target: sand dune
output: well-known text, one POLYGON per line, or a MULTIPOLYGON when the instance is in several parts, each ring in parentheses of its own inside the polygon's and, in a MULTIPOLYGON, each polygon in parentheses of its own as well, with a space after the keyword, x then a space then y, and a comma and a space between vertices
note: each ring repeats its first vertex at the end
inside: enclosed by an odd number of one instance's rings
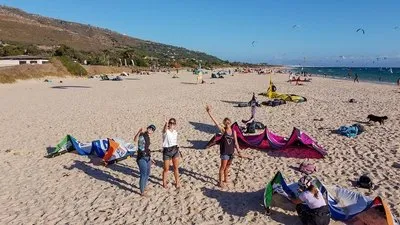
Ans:
MULTIPOLYGON (((300 224, 293 206, 283 200, 275 201, 272 215, 268 217, 261 206, 264 188, 266 184, 278 170, 282 171, 288 180, 295 181, 302 175, 291 168, 301 163, 299 159, 272 157, 265 152, 253 150, 245 150, 254 160, 235 159, 230 176, 231 184, 224 191, 216 187, 218 174, 219 154, 217 147, 205 150, 199 150, 213 135, 215 130, 204 109, 206 102, 213 106, 215 115, 221 120, 227 116, 237 121, 249 117, 251 109, 234 107, 234 101, 249 101, 252 93, 266 91, 269 76, 249 75, 237 75, 223 79, 206 79, 207 85, 192 85, 196 80, 195 76, 182 72, 179 79, 172 79, 170 75, 160 73, 119 82, 63 78, 64 83, 45 83, 33 80, 4 85, 0 85, 0 161, 0 178, 3 182, 0 186, 0 224, 7 224, 230 224, 300 224), (54 146, 67 133, 83 141, 106 137, 117 137, 131 141, 139 128, 154 122, 158 129, 152 139, 152 150, 161 149, 161 127, 165 117, 175 117, 178 123, 180 144, 183 155, 181 170, 183 187, 177 191, 171 184, 168 190, 161 188, 162 158, 161 152, 153 152, 157 163, 152 169, 150 198, 141 198, 138 194, 138 180, 139 172, 135 160, 131 158, 105 168, 101 166, 96 158, 90 158, 71 153, 50 159, 45 158, 46 148, 54 146)), ((256 117, 273 131, 282 135, 289 135, 294 126, 304 130, 327 148, 329 154, 324 160, 315 160, 319 171, 315 174, 324 184, 337 184, 356 191, 351 182, 367 170, 378 187, 370 192, 362 189, 357 190, 370 196, 380 195, 387 200, 396 216, 400 214, 400 172, 391 165, 399 163, 400 133, 399 96, 398 87, 365 83, 354 84, 348 81, 317 78, 303 86, 294 86, 286 83, 288 75, 273 75, 279 92, 300 94, 307 98, 308 102, 300 104, 290 103, 275 108, 267 107, 259 108, 256 117), (389 119, 385 125, 366 124, 366 131, 354 140, 331 133, 341 125, 365 122, 367 114, 386 115, 389 119), (359 103, 355 104, 346 103, 351 98, 357 99, 359 103), (324 121, 313 121, 322 117, 324 121)))

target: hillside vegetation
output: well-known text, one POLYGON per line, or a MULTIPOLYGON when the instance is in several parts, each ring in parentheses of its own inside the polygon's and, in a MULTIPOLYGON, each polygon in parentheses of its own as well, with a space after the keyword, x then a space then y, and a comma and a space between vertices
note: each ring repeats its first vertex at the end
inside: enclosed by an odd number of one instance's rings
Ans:
POLYGON ((228 62, 202 52, 194 51, 179 47, 139 39, 120 34, 110 30, 83 24, 45 17, 38 15, 30 14, 19 9, 4 6, 0 6, 0 42, 0 56, 18 55, 25 54, 31 55, 60 56, 64 56, 68 57, 72 60, 93 65, 108 65, 119 66, 124 65, 126 60, 129 65, 132 59, 136 66, 156 66, 163 67, 180 66, 195 67, 201 64, 206 67, 212 67, 226 65, 228 62))

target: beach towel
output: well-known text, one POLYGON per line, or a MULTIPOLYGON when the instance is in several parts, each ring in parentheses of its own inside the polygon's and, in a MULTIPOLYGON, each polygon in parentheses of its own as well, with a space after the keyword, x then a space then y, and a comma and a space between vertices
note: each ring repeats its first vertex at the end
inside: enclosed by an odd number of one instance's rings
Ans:
POLYGON ((284 104, 286 104, 286 101, 284 100, 279 99, 275 99, 273 100, 265 101, 261 103, 262 105, 274 107, 277 106, 284 104))
POLYGON ((341 135, 346 136, 350 138, 354 138, 358 135, 362 133, 364 129, 360 124, 354 124, 350 126, 342 126, 336 131, 341 135))

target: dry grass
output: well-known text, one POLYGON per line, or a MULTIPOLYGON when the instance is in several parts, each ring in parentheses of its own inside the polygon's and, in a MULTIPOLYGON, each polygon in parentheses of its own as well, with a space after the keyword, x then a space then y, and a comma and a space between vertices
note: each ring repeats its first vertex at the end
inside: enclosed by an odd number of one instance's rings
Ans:
POLYGON ((63 77, 71 74, 67 70, 61 63, 60 61, 56 60, 52 60, 52 63, 40 65, 24 65, 0 68, 0 83, 13 83, 17 80, 22 80, 40 78, 51 76, 63 77))
POLYGON ((126 72, 130 73, 132 70, 131 68, 127 67, 117 67, 109 66, 111 67, 105 66, 92 65, 90 66, 82 66, 85 68, 88 73, 88 75, 108 74, 113 73, 117 73, 126 72))
MULTIPOLYGON (((40 65, 24 65, 8 67, 0 67, 0 83, 13 83, 19 80, 35 79, 39 78, 48 77, 60 77, 71 76, 71 75, 58 59, 52 59, 51 62, 52 63, 40 65)), ((82 66, 85 68, 89 75, 107 74, 114 73, 128 72, 130 73, 133 69, 126 67, 118 67, 96 66, 82 66)))

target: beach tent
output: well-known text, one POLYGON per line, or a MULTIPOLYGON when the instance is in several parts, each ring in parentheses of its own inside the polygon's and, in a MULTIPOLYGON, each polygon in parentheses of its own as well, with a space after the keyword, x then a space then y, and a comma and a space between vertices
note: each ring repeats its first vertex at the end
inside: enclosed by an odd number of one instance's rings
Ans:
POLYGON ((265 96, 271 99, 280 99, 285 101, 289 101, 297 103, 304 102, 308 100, 304 97, 298 95, 290 94, 285 94, 276 92, 275 87, 272 81, 271 76, 270 78, 270 82, 269 87, 266 93, 260 93, 259 95, 265 96))
MULTIPOLYGON (((270 131, 266 128, 262 133, 255 135, 244 135, 238 124, 234 123, 231 128, 236 132, 240 148, 243 149, 248 148, 265 150, 278 151, 279 155, 294 158, 322 158, 328 153, 325 149, 309 136, 305 133, 296 128, 294 128, 291 135, 287 138, 277 135, 270 131)), ((207 144, 206 149, 220 143, 222 136, 221 134, 217 134, 207 144)))
POLYGON ((70 135, 66 135, 56 146, 54 150, 48 153, 47 157, 51 157, 75 150, 78 154, 83 155, 90 155, 94 154, 101 158, 106 162, 110 163, 122 160, 134 154, 136 148, 131 144, 119 139, 112 139, 110 138, 95 140, 89 143, 83 143, 79 141, 70 135))
MULTIPOLYGON (((333 219, 346 222, 346 224, 381 225, 399 225, 398 220, 393 216, 387 203, 380 197, 371 198, 356 192, 348 190, 342 187, 336 186, 324 186, 318 179, 314 179, 313 183, 321 192, 327 202, 333 219)), ((271 206, 272 200, 274 192, 287 198, 296 198, 298 195, 298 187, 297 183, 287 184, 282 174, 279 171, 270 182, 266 186, 264 194, 264 205, 268 210, 271 206)))

